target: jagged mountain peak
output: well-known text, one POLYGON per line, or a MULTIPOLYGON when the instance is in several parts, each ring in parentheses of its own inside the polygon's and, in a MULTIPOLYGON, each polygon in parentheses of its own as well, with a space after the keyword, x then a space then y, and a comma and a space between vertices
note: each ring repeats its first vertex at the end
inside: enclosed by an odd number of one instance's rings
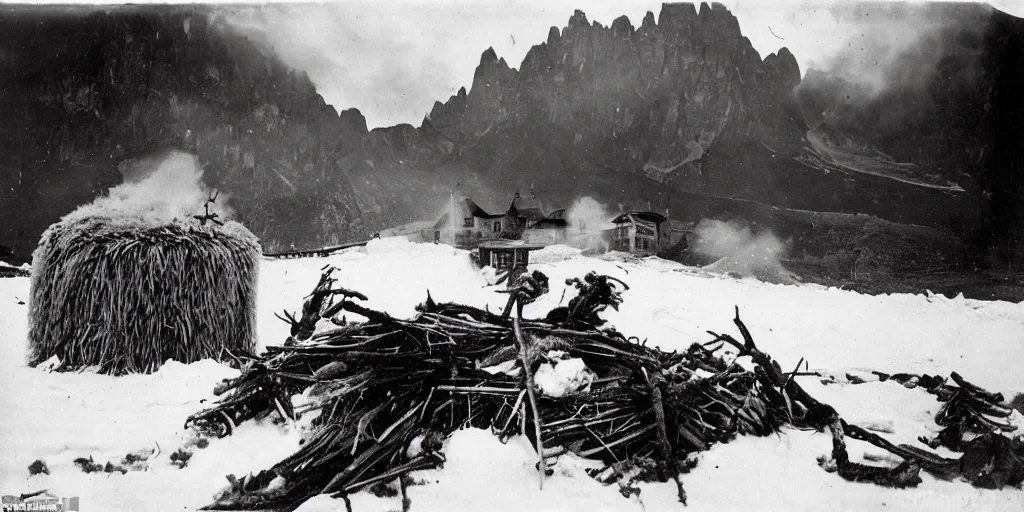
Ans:
POLYGON ((550 27, 547 39, 547 44, 551 45, 556 43, 561 36, 561 32, 557 26, 550 27))
POLYGON ((577 9, 563 29, 551 27, 546 42, 531 47, 517 73, 496 63, 497 55, 486 52, 474 75, 473 86, 465 100, 455 98, 434 107, 430 114, 431 128, 452 144, 445 154, 474 155, 476 166, 497 169, 517 168, 526 173, 546 173, 545 180, 562 183, 555 188, 571 190, 578 185, 560 182, 560 173, 551 169, 593 165, 623 173, 639 173, 661 180, 700 183, 700 176, 720 166, 742 167, 756 173, 753 166, 721 157, 708 161, 707 155, 736 153, 730 147, 749 143, 786 151, 796 151, 802 136, 801 127, 792 121, 791 90, 799 81, 799 69, 791 52, 782 50, 763 61, 739 30, 738 20, 721 5, 704 6, 699 13, 694 4, 663 4, 658 24, 649 11, 638 32, 624 15, 607 27, 587 21, 585 13, 577 9), (503 148, 482 154, 481 147, 503 148))
POLYGON ((356 108, 350 108, 348 109, 342 110, 338 117, 340 125, 352 131, 360 134, 364 134, 368 132, 367 122, 363 114, 356 108))
POLYGON ((488 47, 481 55, 479 65, 482 66, 487 64, 494 63, 498 62, 498 57, 493 47, 488 47))
POLYGON ((573 14, 570 18, 568 22, 568 28, 586 27, 590 27, 590 23, 588 22, 586 14, 582 10, 576 9, 573 14))
POLYGON ((641 29, 648 31, 656 27, 656 23, 654 13, 651 11, 647 11, 642 21, 641 29))
POLYGON ((632 35, 635 30, 632 24, 627 16, 623 15, 615 19, 612 24, 611 27, 613 34, 617 36, 626 35, 632 35))
POLYGON ((663 3, 659 16, 657 26, 663 29, 672 30, 684 27, 696 20, 698 16, 696 8, 693 3, 663 3))
POLYGON ((799 65, 796 58, 788 48, 782 47, 775 53, 771 53, 762 60, 765 67, 791 79, 795 78, 796 83, 800 81, 800 72, 799 65))

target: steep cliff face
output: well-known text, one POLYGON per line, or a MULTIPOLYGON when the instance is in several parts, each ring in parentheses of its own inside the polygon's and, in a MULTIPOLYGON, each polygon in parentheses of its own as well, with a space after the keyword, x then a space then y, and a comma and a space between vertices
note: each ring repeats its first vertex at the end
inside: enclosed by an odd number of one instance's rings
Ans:
MULTIPOLYGON (((461 91, 443 104, 437 102, 429 116, 429 122, 459 151, 478 144, 481 139, 505 133, 506 142, 521 148, 501 156, 533 162, 538 172, 567 172, 566 164, 591 163, 619 173, 643 172, 662 182, 674 176, 720 170, 703 168, 701 160, 713 148, 756 140, 779 151, 794 151, 801 142, 800 121, 793 115, 791 90, 799 83, 800 73, 794 57, 786 48, 762 60, 740 31, 737 19, 722 6, 702 4, 699 12, 693 4, 665 4, 657 23, 649 12, 638 30, 623 16, 607 27, 588 21, 583 11, 576 11, 563 30, 552 28, 547 41, 531 48, 517 73, 490 50, 484 52, 470 92, 461 91)), ((719 192, 734 192, 748 187, 755 169, 711 181, 719 192)))
POLYGON ((638 28, 623 16, 607 27, 588 21, 584 12, 577 10, 562 30, 552 26, 546 41, 531 48, 518 71, 489 49, 483 53, 471 87, 435 105, 418 131, 402 130, 402 147, 416 148, 402 154, 406 172, 393 174, 393 187, 414 179, 416 171, 445 169, 451 173, 445 184, 474 182, 473 195, 531 187, 556 207, 582 194, 595 195, 614 206, 665 209, 684 217, 703 214, 697 196, 744 200, 797 209, 873 214, 895 221, 947 227, 972 223, 977 215, 956 187, 931 186, 928 166, 909 166, 878 154, 870 144, 851 155, 849 151, 819 151, 816 138, 807 138, 809 126, 794 91, 800 82, 800 71, 793 54, 784 48, 762 59, 741 32, 736 18, 721 5, 664 4, 658 17, 649 12, 638 28))
POLYGON ((360 231, 353 222, 360 217, 350 185, 334 158, 357 148, 367 128, 352 116, 340 116, 319 97, 308 78, 287 68, 277 58, 221 25, 210 10, 198 7, 43 8, 4 6, 0 11, 2 65, 11 72, 0 76, 0 145, 0 202, 0 244, 21 256, 28 255, 46 226, 120 181, 119 165, 170 147, 197 153, 205 169, 205 181, 225 193, 239 217, 259 235, 267 249, 299 245, 339 242, 360 231))

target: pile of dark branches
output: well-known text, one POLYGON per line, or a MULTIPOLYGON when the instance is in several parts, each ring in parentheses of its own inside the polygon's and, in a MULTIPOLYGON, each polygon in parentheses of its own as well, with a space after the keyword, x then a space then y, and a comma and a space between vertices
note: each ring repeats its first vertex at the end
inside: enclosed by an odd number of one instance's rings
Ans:
MULTIPOLYGON (((788 373, 758 347, 736 311, 734 322, 742 338, 710 332, 714 339, 681 352, 664 352, 606 326, 599 314, 607 308, 618 308, 627 285, 616 279, 592 273, 566 283, 576 288, 576 296, 541 319, 523 319, 506 306, 504 315, 456 303, 437 303, 428 296, 413 319, 399 319, 359 304, 367 297, 336 285, 332 269, 326 269, 298 316, 287 313, 282 318, 292 324, 291 335, 282 346, 269 347, 261 357, 247 360, 239 378, 225 380, 214 392, 223 398, 212 407, 189 417, 185 425, 208 435, 227 436, 240 422, 274 414, 292 422, 307 414, 315 415, 298 451, 268 469, 241 479, 229 476, 230 484, 207 509, 291 510, 313 495, 329 494, 347 501, 350 493, 397 480, 405 492, 403 474, 444 465, 443 438, 464 427, 486 428, 502 439, 525 434, 538 451, 538 476, 542 488, 548 461, 566 453, 603 460, 607 467, 593 475, 609 484, 640 473, 644 479, 675 482, 683 505, 687 497, 678 477, 695 463, 690 455, 741 435, 770 435, 785 426, 831 432, 836 442, 832 457, 822 463, 847 479, 901 487, 916 485, 920 469, 976 481, 981 477, 963 474, 959 466, 924 449, 899 447, 844 421, 833 408, 812 398, 797 382, 800 365, 788 373), (581 358, 590 373, 579 389, 547 395, 532 379, 539 368, 565 358, 581 358), (896 468, 867 466, 851 462, 845 448, 845 436, 881 446, 906 459, 896 468), (752 359, 752 372, 736 363, 739 356, 752 359), (294 408, 292 397, 301 394, 306 403, 294 408), (358 323, 347 322, 347 313, 367 319, 358 323), (333 321, 334 328, 322 329, 324 317, 333 321)), ((520 275, 508 290, 510 302, 529 303, 547 291, 547 278, 538 272, 520 275)), ((1015 453, 1009 443, 996 451, 1006 460, 1015 453)), ((972 385, 970 399, 988 396, 972 385)))

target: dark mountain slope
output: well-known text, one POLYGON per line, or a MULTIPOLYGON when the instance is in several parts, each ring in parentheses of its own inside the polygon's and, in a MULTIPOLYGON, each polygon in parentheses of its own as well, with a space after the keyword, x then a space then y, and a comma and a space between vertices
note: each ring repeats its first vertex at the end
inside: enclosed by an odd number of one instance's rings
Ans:
POLYGON ((25 258, 46 226, 121 180, 117 165, 173 147, 197 153, 205 168, 205 181, 226 193, 239 216, 259 235, 268 249, 291 244, 320 244, 341 241, 357 230, 352 223, 360 217, 350 184, 333 160, 358 146, 365 133, 365 121, 340 116, 319 97, 308 79, 218 23, 207 8, 182 6, 96 8, 4 6, 0 9, 0 60, 9 73, 0 73, 0 200, 4 205, 0 222, 0 243, 25 258))
POLYGON ((954 185, 966 191, 954 217, 945 225, 966 236, 979 251, 991 254, 997 262, 1024 261, 1019 242, 1024 221, 1019 201, 1024 194, 1021 183, 1021 150, 1024 146, 1022 97, 1024 21, 982 4, 935 4, 922 7, 948 21, 901 49, 887 72, 885 86, 880 90, 871 90, 842 76, 842 69, 834 72, 809 71, 797 90, 800 106, 811 128, 809 138, 818 145, 806 154, 833 153, 860 172, 870 172, 874 166, 890 168, 888 175, 940 186, 954 185), (863 162, 862 157, 880 154, 884 157, 863 162))

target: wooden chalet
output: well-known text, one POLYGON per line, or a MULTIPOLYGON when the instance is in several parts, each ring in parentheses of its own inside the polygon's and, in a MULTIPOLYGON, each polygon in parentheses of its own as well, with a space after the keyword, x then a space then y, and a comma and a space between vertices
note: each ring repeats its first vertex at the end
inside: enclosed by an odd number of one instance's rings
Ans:
POLYGON ((510 239, 521 239, 525 231, 533 224, 546 218, 546 216, 541 209, 538 202, 534 196, 529 197, 521 196, 517 191, 512 201, 504 216, 504 234, 503 238, 510 239))
POLYGON ((430 231, 430 241, 449 244, 461 248, 473 248, 478 246, 481 241, 501 238, 505 225, 505 214, 490 214, 470 198, 466 198, 461 201, 457 201, 449 212, 444 213, 430 231), (454 212, 456 223, 452 226, 450 218, 454 212))
POLYGON ((532 244, 551 244, 564 242, 567 223, 564 209, 556 210, 549 215, 545 215, 535 197, 525 197, 516 192, 509 206, 504 213, 491 213, 471 199, 465 198, 454 203, 431 228, 422 232, 421 237, 423 241, 449 244, 459 248, 472 249, 479 247, 481 243, 491 240, 525 240, 532 244), (448 219, 453 216, 457 220, 453 227, 448 219))
POLYGON ((609 233, 609 244, 611 250, 621 251, 643 256, 656 254, 665 237, 661 226, 668 220, 665 216, 655 212, 643 211, 630 211, 620 214, 611 221, 615 226, 609 233))

